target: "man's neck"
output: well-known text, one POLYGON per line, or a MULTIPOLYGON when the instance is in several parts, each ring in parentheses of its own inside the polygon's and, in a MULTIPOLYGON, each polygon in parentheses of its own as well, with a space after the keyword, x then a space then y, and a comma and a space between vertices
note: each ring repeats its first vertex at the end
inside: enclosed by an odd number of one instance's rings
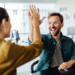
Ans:
POLYGON ((58 32, 60 33, 56 36, 51 36, 55 39, 60 39, 61 38, 60 34, 62 33, 58 32))

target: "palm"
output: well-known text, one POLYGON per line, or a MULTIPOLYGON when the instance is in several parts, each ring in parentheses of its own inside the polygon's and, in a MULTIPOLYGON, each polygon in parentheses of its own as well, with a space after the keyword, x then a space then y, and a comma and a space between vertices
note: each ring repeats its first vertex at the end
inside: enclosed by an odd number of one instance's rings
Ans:
MULTIPOLYGON (((30 16, 31 16, 30 12, 28 12, 28 14, 31 26, 33 27, 33 22, 30 16)), ((41 24, 46 17, 44 17, 40 20, 39 21, 39 26, 41 24)), ((39 11, 39 10, 38 9, 38 11, 39 11)))

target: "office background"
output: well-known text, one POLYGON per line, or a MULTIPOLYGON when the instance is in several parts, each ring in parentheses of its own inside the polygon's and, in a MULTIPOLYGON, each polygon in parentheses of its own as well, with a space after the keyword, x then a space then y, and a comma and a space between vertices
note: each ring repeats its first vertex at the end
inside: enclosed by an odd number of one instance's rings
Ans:
MULTIPOLYGON (((17 44, 26 46, 28 45, 27 41, 30 30, 30 25, 28 17, 29 6, 33 4, 37 7, 39 8, 40 12, 39 11, 40 15, 40 20, 44 15, 46 18, 46 20, 45 18, 43 22, 40 26, 41 35, 42 34, 47 34, 49 32, 48 29, 48 18, 47 18, 49 13, 54 12, 60 12, 64 17, 64 26, 61 31, 62 31, 63 34, 70 37, 75 41, 75 0, 0 0, 0 7, 4 7, 7 11, 9 14, 11 21, 12 27, 12 31, 14 30, 18 30, 19 36, 20 38, 17 44)), ((37 58, 28 63, 21 66, 17 68, 17 75, 31 75, 30 70, 31 64, 35 61, 39 59, 39 57, 37 57, 37 58)), ((13 42, 17 43, 15 41, 15 37, 10 37, 5 39, 6 40, 10 40, 12 38, 12 42, 13 42)))

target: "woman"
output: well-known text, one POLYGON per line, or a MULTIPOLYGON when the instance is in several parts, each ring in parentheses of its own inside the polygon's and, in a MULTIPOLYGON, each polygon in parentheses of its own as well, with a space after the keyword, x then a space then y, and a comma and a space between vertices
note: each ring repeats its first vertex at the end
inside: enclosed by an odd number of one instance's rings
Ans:
POLYGON ((5 9, 0 7, 0 75, 16 75, 16 68, 29 61, 35 58, 39 55, 40 55, 40 53, 43 47, 43 43, 41 41, 41 37, 39 27, 39 14, 38 10, 36 10, 34 6, 34 9, 33 6, 30 7, 29 18, 32 22, 33 20, 34 32, 34 41, 31 45, 27 46, 20 46, 14 43, 9 42, 11 41, 6 41, 3 39, 10 36, 11 27, 12 27, 10 22, 10 18, 6 10, 5 9))

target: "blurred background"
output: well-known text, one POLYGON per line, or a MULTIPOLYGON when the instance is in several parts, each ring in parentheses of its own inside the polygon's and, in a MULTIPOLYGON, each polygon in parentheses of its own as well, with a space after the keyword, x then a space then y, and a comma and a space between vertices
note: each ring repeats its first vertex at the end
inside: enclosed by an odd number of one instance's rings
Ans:
MULTIPOLYGON (((33 4, 34 5, 38 8, 39 8, 40 12, 39 10, 40 15, 40 19, 45 16, 46 17, 43 22, 40 26, 41 35, 42 34, 47 34, 49 32, 48 27, 48 14, 52 12, 59 12, 63 15, 64 19, 64 27, 62 29, 62 33, 67 36, 71 37, 74 41, 75 43, 75 0, 0 0, 0 7, 4 7, 7 11, 9 14, 11 21, 12 26, 11 33, 10 32, 11 36, 9 38, 5 38, 5 40, 10 40, 11 42, 15 42, 17 44, 26 46, 29 45, 27 40, 29 35, 30 29, 30 25, 28 17, 29 6, 33 4)), ((28 63, 21 66, 17 68, 17 75, 33 75, 30 73, 31 69, 31 64, 35 61, 39 59, 39 57, 37 57, 37 58, 29 62, 28 63)), ((36 67, 35 65, 34 69, 36 67)))

